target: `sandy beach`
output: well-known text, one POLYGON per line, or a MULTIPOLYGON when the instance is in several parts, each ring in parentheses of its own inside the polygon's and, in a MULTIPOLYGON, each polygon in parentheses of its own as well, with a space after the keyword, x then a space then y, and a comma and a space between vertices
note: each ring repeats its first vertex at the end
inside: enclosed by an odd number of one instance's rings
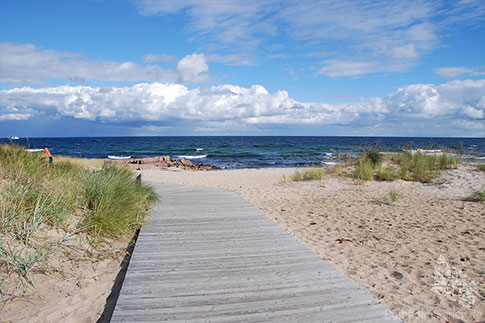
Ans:
POLYGON ((287 321, 343 321, 377 321, 383 315, 371 314, 374 302, 363 289, 405 322, 485 323, 485 0, 356 1, 116 0, 62 1, 0 0, 0 323, 108 323, 123 282, 138 233, 150 231, 147 256, 142 261, 131 290, 126 278, 125 290, 137 291, 118 303, 140 320, 142 309, 159 321, 228 322, 228 313, 238 320, 270 321, 277 314, 287 321), (279 250, 278 233, 295 243, 279 250), (331 264, 343 275, 327 275, 320 269, 331 264), (178 294, 172 274, 180 276, 185 289, 178 294), (268 223, 276 235, 262 231, 261 221, 268 223), (338 276, 354 290, 340 288, 338 276), (221 285, 210 295, 209 281, 221 285), (184 318, 172 319, 175 311, 183 312, 184 318), (252 211, 256 222, 248 221, 247 211, 252 211), (348 317, 350 306, 359 313, 348 317), (328 278, 318 287, 319 275, 328 278), (170 302, 154 304, 158 297, 170 302), (144 285, 154 288, 145 294, 144 285))
POLYGON ((426 184, 402 181, 388 182, 359 182, 333 174, 321 181, 292 182, 288 180, 295 169, 250 169, 201 172, 174 170, 170 171, 156 169, 140 171, 144 180, 231 189, 236 191, 264 214, 371 294, 407 322, 474 322, 485 320, 485 206, 479 203, 462 201, 474 191, 485 188, 485 173, 470 167, 460 167, 456 170, 447 170, 437 182, 442 184, 426 184), (388 197, 392 190, 399 196, 393 203, 388 197))
POLYGON ((76 235, 64 246, 64 251, 49 259, 48 267, 44 270, 33 274, 31 278, 34 286, 22 284, 17 278, 8 285, 17 285, 17 292, 3 296, 0 303, 0 322, 44 323, 65 322, 88 323, 98 321, 104 310, 107 300, 120 269, 120 265, 125 255, 125 249, 129 241, 109 241, 104 247, 94 250, 86 241, 83 235, 76 235), (24 288, 24 293, 19 291, 24 288))
MULTIPOLYGON (((389 182, 359 182, 345 176, 329 175, 321 181, 289 181, 295 169, 281 168, 199 171, 157 168, 139 171, 144 181, 152 181, 222 188, 234 190, 271 219, 321 257, 333 265, 407 322, 477 322, 485 320, 485 204, 462 201, 474 191, 485 188, 485 173, 470 167, 460 166, 458 170, 446 170, 435 185, 401 181, 389 182), (390 197, 391 191, 397 198, 394 202, 390 197)), ((0 307, 1 322, 94 322, 100 317, 118 271, 126 243, 113 247, 113 255, 95 262, 83 261, 82 253, 88 251, 81 249, 79 254, 65 257, 52 266, 49 275, 35 274, 36 290, 27 292, 24 297, 3 301, 0 307)))

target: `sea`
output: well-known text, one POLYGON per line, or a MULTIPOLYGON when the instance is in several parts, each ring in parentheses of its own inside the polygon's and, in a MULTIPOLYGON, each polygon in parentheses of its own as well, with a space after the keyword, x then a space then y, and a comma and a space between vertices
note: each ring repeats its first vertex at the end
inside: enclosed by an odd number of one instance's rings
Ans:
MULTIPOLYGON (((472 162, 485 162, 485 138, 441 138, 409 137, 341 137, 319 136, 315 137, 299 136, 196 136, 184 137, 180 136, 168 137, 77 137, 55 138, 21 138, 11 141, 15 144, 23 146, 32 151, 42 151, 46 146, 54 156, 58 155, 88 158, 103 158, 118 159, 166 155, 170 156, 173 160, 188 159, 197 164, 209 164, 221 169, 257 168, 278 167, 301 167, 313 165, 324 165, 331 166, 341 162, 346 158, 359 156, 364 150, 379 146, 380 150, 391 153, 403 150, 411 150, 422 149, 426 152, 435 152, 439 150, 451 151, 472 162)), ((0 143, 11 144, 9 138, 2 138, 0 143)))

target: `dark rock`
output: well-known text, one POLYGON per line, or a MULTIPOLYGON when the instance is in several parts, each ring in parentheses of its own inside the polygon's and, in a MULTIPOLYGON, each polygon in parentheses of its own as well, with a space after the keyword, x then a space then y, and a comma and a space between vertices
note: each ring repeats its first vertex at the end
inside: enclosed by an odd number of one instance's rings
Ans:
POLYGON ((397 271, 393 271, 391 275, 395 278, 397 279, 401 279, 403 278, 403 274, 397 271))

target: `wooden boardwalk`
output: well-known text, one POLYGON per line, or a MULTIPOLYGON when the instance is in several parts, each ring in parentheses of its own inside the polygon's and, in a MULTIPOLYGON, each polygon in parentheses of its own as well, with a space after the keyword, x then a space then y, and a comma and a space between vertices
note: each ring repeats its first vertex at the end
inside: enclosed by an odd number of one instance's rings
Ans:
POLYGON ((399 322, 397 318, 384 306, 262 214, 234 192, 225 190, 191 187, 171 184, 151 183, 163 199, 148 224, 141 229, 113 315, 112 322, 340 322, 399 322))

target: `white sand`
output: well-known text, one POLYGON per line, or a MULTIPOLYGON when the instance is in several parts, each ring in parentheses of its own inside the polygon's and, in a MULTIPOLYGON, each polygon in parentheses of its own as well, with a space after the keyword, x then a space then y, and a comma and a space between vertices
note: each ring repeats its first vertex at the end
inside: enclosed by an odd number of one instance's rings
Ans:
POLYGON ((461 200, 477 189, 485 189, 485 173, 461 166, 459 170, 449 170, 444 173, 441 185, 428 185, 404 181, 359 183, 347 178, 332 176, 322 181, 302 182, 283 182, 292 175, 295 169, 281 169, 227 170, 207 172, 147 170, 141 172, 144 180, 231 189, 236 191, 244 198, 312 250, 368 291, 407 322, 459 322, 460 319, 467 322, 485 320, 485 205, 461 200), (382 204, 383 199, 394 189, 401 196, 391 205, 382 204))
MULTIPOLYGON (((0 322, 39 323, 71 322, 76 323, 96 322, 103 312, 106 300, 110 293, 117 275, 120 270, 120 266, 128 241, 113 241, 111 248, 94 251, 85 243, 76 241, 69 243, 69 248, 63 253, 59 253, 50 258, 46 273, 35 273, 32 278, 36 288, 27 286, 26 294, 16 293, 10 299, 0 302, 0 322)), ((21 290, 20 280, 14 280, 21 290)))
MULTIPOLYGON (((295 169, 254 169, 213 171, 141 170, 143 180, 232 189, 312 250, 368 291, 407 322, 469 322, 485 320, 485 204, 461 201, 475 189, 485 190, 485 173, 461 166, 460 170, 445 171, 441 186, 399 181, 389 183, 377 182, 359 183, 347 178, 331 176, 322 181, 302 182, 286 182, 295 169), (399 192, 400 197, 391 205, 382 204, 392 190, 399 192)), ((92 263, 79 256, 70 257, 68 253, 52 266, 49 275, 35 274, 36 289, 19 298, 0 303, 0 322, 95 322, 100 316, 119 268, 123 254, 92 263)), ((114 249, 123 249, 124 244, 114 249)))

